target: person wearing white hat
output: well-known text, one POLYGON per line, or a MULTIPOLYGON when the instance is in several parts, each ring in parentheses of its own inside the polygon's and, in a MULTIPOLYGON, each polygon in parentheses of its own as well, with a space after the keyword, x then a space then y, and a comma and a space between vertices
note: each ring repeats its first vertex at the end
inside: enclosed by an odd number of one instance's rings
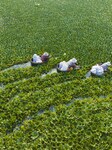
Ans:
POLYGON ((98 76, 102 76, 103 75, 105 71, 107 71, 109 66, 111 66, 111 63, 110 62, 106 62, 100 65, 98 64, 92 67, 91 71, 90 69, 91 74, 97 75, 98 76))
POLYGON ((70 59, 68 62, 64 61, 60 62, 58 65, 58 69, 61 71, 70 71, 74 69, 74 68, 79 69, 80 67, 75 64, 77 64, 77 60, 74 58, 70 59))
POLYGON ((32 59, 34 63, 42 63, 41 57, 39 55, 35 54, 34 54, 32 59))
POLYGON ((103 68, 99 65, 98 64, 94 66, 93 66, 90 71, 91 73, 91 74, 99 76, 101 76, 105 73, 104 72, 103 68))
POLYGON ((67 62, 63 61, 58 64, 58 69, 61 71, 67 71, 68 70, 68 66, 67 62))

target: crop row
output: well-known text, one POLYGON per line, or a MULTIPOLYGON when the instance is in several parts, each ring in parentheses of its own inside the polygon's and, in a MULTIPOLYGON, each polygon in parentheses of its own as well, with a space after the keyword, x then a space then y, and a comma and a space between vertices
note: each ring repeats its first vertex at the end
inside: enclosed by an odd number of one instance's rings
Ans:
POLYGON ((83 75, 85 72, 85 70, 81 71, 83 72, 75 71, 71 73, 66 73, 54 74, 48 75, 44 78, 40 78, 40 75, 39 77, 37 76, 34 77, 26 80, 21 80, 17 82, 12 83, 5 86, 5 89, 1 91, 2 98, 4 101, 5 102, 9 99, 15 95, 16 95, 21 92, 37 91, 35 90, 40 89, 42 89, 46 87, 49 87, 53 85, 58 84, 69 81, 78 80, 80 80, 84 78, 83 75), (80 77, 79 75, 80 72, 80 77))
POLYGON ((45 111, 45 113, 39 116, 35 113, 32 119, 30 120, 25 120, 22 125, 15 130, 11 133, 6 135, 4 134, 0 141, 1 147, 3 149, 8 149, 12 148, 17 149, 33 149, 56 149, 54 148, 61 149, 102 149, 106 150, 107 149, 111 149, 111 142, 112 129, 111 125, 112 119, 112 110, 111 112, 112 104, 112 96, 106 96, 108 97, 104 99, 100 98, 93 98, 81 101, 76 100, 72 105, 68 107, 64 105, 58 105, 56 108, 55 106, 56 112, 53 112, 45 111))
MULTIPOLYGON (((25 93, 32 92, 30 91, 34 92, 39 89, 40 90, 42 90, 47 87, 50 87, 56 84, 60 84, 68 81, 79 80, 79 82, 80 80, 79 85, 85 78, 86 69, 82 69, 84 70, 79 70, 68 73, 53 74, 49 75, 48 75, 44 78, 40 78, 40 76, 36 76, 32 78, 26 79, 28 80, 23 80, 6 85, 4 89, 0 91, 2 101, 1 102, 1 103, 5 103, 9 101, 10 101, 10 99, 14 97, 14 96, 24 92, 25 93), (52 81, 51 79, 52 77, 52 81)), ((110 72, 112 71, 108 72, 103 78, 95 78, 100 81, 100 79, 105 86, 106 86, 106 84, 110 82, 112 73, 110 72)), ((91 79, 94 81, 94 78, 91 79)), ((94 84, 96 83, 91 83, 94 84)))
MULTIPOLYGON (((50 60, 50 63, 45 64, 37 66, 38 67, 30 67, 22 69, 23 68, 17 69, 13 69, 6 71, 2 71, 0 74, 0 83, 4 84, 5 85, 9 83, 17 82, 17 81, 25 79, 30 79, 32 77, 40 76, 44 73, 46 73, 50 71, 51 69, 56 67, 57 65, 55 64, 58 64, 59 60, 50 60)), ((85 78, 85 74, 90 70, 91 66, 83 66, 85 67, 80 67, 82 68, 78 71, 79 73, 79 74, 75 76, 77 77, 81 78, 79 77, 85 78)), ((110 69, 110 73, 108 73, 108 74, 112 75, 112 68, 108 68, 110 69)), ((73 75, 74 71, 71 72, 69 73, 73 75)), ((63 74, 62 72, 61 75, 64 75, 65 73, 63 74)))
POLYGON ((5 71, 1 71, 0 76, 0 82, 4 84, 12 83, 12 82, 21 80, 25 78, 27 79, 28 78, 35 77, 33 76, 38 76, 44 73, 49 72, 49 70, 50 70, 55 66, 56 68, 56 64, 60 61, 58 60, 52 60, 52 58, 50 59, 48 63, 41 65, 36 66, 38 67, 30 67, 26 68, 22 69, 24 68, 17 69, 13 69, 5 71))
POLYGON ((81 80, 83 81, 78 80, 74 80, 70 82, 60 84, 56 85, 52 85, 51 87, 45 87, 41 89, 37 89, 37 91, 33 91, 26 92, 24 91, 19 94, 13 98, 8 103, 4 103, 5 99, 4 99, 0 102, 3 102, 1 106, 1 122, 3 130, 2 131, 4 134, 8 129, 8 131, 12 131, 15 126, 20 123, 28 116, 34 114, 41 109, 43 109, 47 108, 52 105, 57 105, 61 103, 66 103, 71 101, 71 99, 79 97, 92 97, 104 95, 108 95, 108 94, 112 93, 112 82, 111 82, 108 80, 102 78, 101 80, 97 78, 89 78, 91 79, 81 80))

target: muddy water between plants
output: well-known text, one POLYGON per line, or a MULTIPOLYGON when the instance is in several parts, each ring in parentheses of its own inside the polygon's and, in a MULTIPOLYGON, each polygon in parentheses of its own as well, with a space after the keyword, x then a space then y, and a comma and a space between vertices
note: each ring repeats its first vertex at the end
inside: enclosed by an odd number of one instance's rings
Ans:
POLYGON ((2 91, 5 87, 3 83, 0 83, 0 88, 2 91))
POLYGON ((85 78, 89 78, 91 76, 91 72, 89 72, 91 71, 87 72, 85 76, 87 77, 85 78))
MULTIPOLYGON (((10 67, 3 70, 2 72, 7 71, 12 69, 16 69, 21 68, 31 67, 31 62, 29 60, 29 62, 21 64, 14 65, 10 67)), ((47 75, 53 74, 54 73, 58 73, 56 68, 51 69, 48 73, 46 73, 42 74, 41 77, 42 78, 43 78, 47 75)), ((88 72, 87 72, 86 76, 85 74, 86 78, 89 78, 91 75, 90 71, 88 72)), ((79 69, 78 67, 77 69, 79 69)), ((1 84, 0 86, 1 88, 1 84)))
MULTIPOLYGON (((45 111, 50 110, 48 111, 55 112, 56 112, 55 106, 53 105, 52 105, 48 108, 50 109, 43 109, 38 111, 37 115, 39 116, 45 113, 45 111)), ((88 100, 92 97, 80 97, 72 99, 70 102, 63 104, 66 105, 68 107, 72 104, 73 104, 75 100, 81 100, 88 99, 88 100)), ((23 121, 21 124, 16 125, 13 129, 13 131, 19 130, 22 125, 23 123, 24 125, 25 120, 30 120, 34 119, 30 116, 29 116, 24 120, 23 121)), ((105 98, 108 96, 101 95, 97 98, 105 98)), ((12 132, 7 131, 7 134, 10 134, 12 132)), ((112 94, 112 93, 111 92, 111 94, 112 94)))
MULTIPOLYGON (((30 67, 31 67, 31 62, 29 60, 29 62, 21 64, 14 65, 8 68, 3 70, 3 72, 6 71, 13 69, 23 68, 30 67)), ((46 76, 48 73, 49 75, 53 73, 57 73, 57 69, 55 68, 52 69, 47 73, 41 75, 42 78, 46 76)), ((0 84, 0 86, 1 86, 1 85, 0 84)))
MULTIPOLYGON (((50 109, 45 109, 39 110, 37 114, 40 115, 41 115, 46 111, 48 110, 52 112, 56 112, 55 106, 53 105, 52 105, 48 108, 50 109)), ((79 100, 90 99, 92 97, 77 97, 79 98, 75 98, 70 101, 70 102, 64 104, 67 106, 69 106, 74 103, 75 100, 79 100)), ((103 95, 101 95, 97 98, 106 98, 108 96, 103 95)))
POLYGON ((21 64, 14 65, 8 68, 3 70, 3 71, 7 71, 13 69, 23 68, 30 67, 31 66, 31 62, 29 60, 29 62, 21 64))
POLYGON ((51 75, 49 74, 57 73, 57 69, 56 68, 52 68, 54 69, 51 69, 48 73, 44 74, 41 75, 41 79, 42 78, 46 77, 46 75, 51 75))
MULTIPOLYGON (((39 110, 37 114, 40 115, 44 113, 44 112, 48 110, 52 112, 56 112, 56 110, 54 105, 52 105, 48 108, 50 109, 45 109, 39 110)), ((75 100, 79 100, 90 99, 92 97, 77 97, 79 98, 75 98, 70 101, 70 102, 64 104, 67 106, 69 106, 74 103, 75 100)), ((97 98, 106 98, 108 96, 102 95, 101 95, 97 98)))

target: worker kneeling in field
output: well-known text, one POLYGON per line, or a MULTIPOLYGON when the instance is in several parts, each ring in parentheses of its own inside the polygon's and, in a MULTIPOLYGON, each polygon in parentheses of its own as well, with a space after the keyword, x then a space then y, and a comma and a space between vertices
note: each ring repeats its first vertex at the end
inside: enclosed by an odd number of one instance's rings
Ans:
POLYGON ((77 65, 77 60, 74 58, 73 58, 67 62, 65 61, 63 61, 58 64, 58 68, 56 68, 60 71, 67 72, 65 71, 70 71, 74 69, 80 67, 78 66, 77 65))
POLYGON ((99 64, 101 65, 98 64, 92 67, 90 71, 91 72, 91 76, 92 75, 102 76, 103 75, 105 71, 107 71, 109 66, 111 66, 111 63, 109 62, 105 62, 107 63, 99 64))
POLYGON ((35 63, 42 63, 47 62, 49 58, 49 54, 46 52, 41 56, 40 56, 36 54, 33 55, 32 62, 35 63))

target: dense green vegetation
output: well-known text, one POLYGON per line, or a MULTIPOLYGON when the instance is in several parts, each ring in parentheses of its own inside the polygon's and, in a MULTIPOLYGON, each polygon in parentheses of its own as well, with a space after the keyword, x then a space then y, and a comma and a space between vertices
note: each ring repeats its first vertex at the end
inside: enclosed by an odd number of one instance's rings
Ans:
POLYGON ((22 150, 51 149, 67 150, 71 149, 80 150, 112 150, 112 77, 112 67, 110 67, 108 72, 103 77, 94 77, 86 78, 85 76, 93 64, 108 61, 112 61, 112 1, 110 0, 68 0, 19 0, 0 0, 0 19, 1 41, 0 45, 1 57, 0 88, 0 150, 22 150), (34 53, 42 54, 44 51, 48 51, 52 56, 47 64, 41 65, 37 67, 29 67, 4 71, 4 69, 9 67, 15 64, 27 62, 29 61, 34 53), (64 73, 55 73, 42 78, 41 75, 56 67, 57 63, 63 60, 68 60, 73 57, 76 57, 81 66, 80 70, 64 73))
POLYGON ((71 58, 71 55, 76 57, 82 65, 104 61, 112 59, 112 41, 111 37, 112 33, 112 8, 111 10, 112 0, 106 0, 105 1, 99 0, 68 0, 70 1, 64 0, 55 0, 57 1, 49 0, 11 0, 13 1, 7 0, 0 0, 1 14, 0 18, 1 24, 1 50, 2 68, 7 68, 7 66, 11 66, 12 64, 16 64, 22 62, 28 61, 33 53, 42 53, 43 51, 47 51, 55 57, 56 55, 61 60, 62 56, 65 51, 69 57, 65 59, 71 58))
POLYGON ((89 99, 81 101, 75 101, 72 105, 68 107, 64 105, 58 105, 56 108, 56 112, 50 112, 46 109, 45 113, 39 116, 35 114, 30 118, 26 118, 22 124, 15 127, 12 133, 9 134, 2 138, 0 142, 4 144, 4 149, 59 149, 99 149, 97 150, 106 149, 111 149, 112 139, 111 137, 112 133, 112 125, 111 127, 112 119, 112 113, 111 109, 112 105, 112 96, 108 96, 108 97, 104 99, 100 98, 96 99, 89 99))

